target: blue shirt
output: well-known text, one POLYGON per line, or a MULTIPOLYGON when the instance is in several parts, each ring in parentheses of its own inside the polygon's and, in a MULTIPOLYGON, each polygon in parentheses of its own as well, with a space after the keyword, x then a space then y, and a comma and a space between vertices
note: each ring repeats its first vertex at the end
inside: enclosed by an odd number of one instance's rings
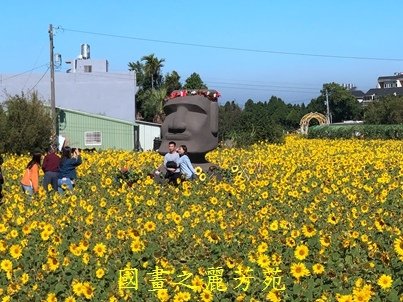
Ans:
POLYGON ((68 178, 72 179, 76 179, 77 178, 76 167, 80 165, 82 162, 81 156, 76 157, 78 158, 65 158, 60 161, 59 171, 59 175, 58 178, 61 179, 65 177, 68 178))
POLYGON ((182 155, 179 159, 180 170, 183 175, 185 175, 186 179, 190 179, 195 172, 195 169, 194 169, 188 156, 186 155, 182 155))

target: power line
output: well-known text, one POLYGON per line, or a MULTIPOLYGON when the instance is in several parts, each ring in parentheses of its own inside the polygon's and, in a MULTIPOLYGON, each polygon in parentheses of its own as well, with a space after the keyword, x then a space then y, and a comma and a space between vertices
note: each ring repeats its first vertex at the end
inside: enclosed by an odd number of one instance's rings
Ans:
POLYGON ((286 55, 304 56, 311 57, 321 57, 326 58, 345 59, 362 60, 385 61, 403 61, 403 58, 390 58, 374 57, 352 56, 333 55, 323 54, 306 53, 294 52, 276 51, 272 50, 264 50, 244 48, 221 46, 193 43, 182 42, 163 40, 145 38, 122 35, 103 33, 86 31, 66 28, 62 27, 57 28, 62 30, 79 33, 95 35, 117 38, 143 41, 159 43, 188 46, 197 47, 218 49, 238 51, 248 52, 263 53, 286 55))
POLYGON ((32 88, 28 90, 29 92, 33 90, 39 83, 44 77, 47 73, 49 71, 50 67, 48 66, 47 70, 46 70, 39 80, 37 82, 32 88))
POLYGON ((41 68, 45 66, 48 66, 48 64, 44 64, 39 66, 38 66, 31 69, 18 74, 16 74, 12 76, 5 78, 1 79, 2 81, 11 79, 22 75, 33 71, 34 70, 41 68))
POLYGON ((229 85, 236 85, 249 87, 248 86, 256 87, 260 87, 267 88, 265 87, 284 88, 299 89, 306 90, 317 91, 321 89, 319 88, 304 87, 290 86, 283 86, 267 84, 246 84, 242 83, 226 82, 220 82, 210 81, 206 81, 206 83, 218 84, 229 85))
POLYGON ((288 90, 276 89, 266 88, 268 89, 260 88, 248 88, 233 86, 215 86, 215 88, 233 89, 251 91, 249 90, 260 91, 272 91, 283 92, 302 93, 312 94, 314 92, 306 91, 302 91, 288 90))
MULTIPOLYGON (((40 55, 41 55, 44 49, 45 45, 46 44, 44 44, 41 49, 40 52, 37 57, 33 65, 34 66, 38 63, 40 55)), ((27 85, 28 82, 32 73, 32 70, 30 74, 27 78, 24 84, 23 89, 24 90, 26 85, 27 85)), ((46 70, 45 74, 47 72, 46 70)))

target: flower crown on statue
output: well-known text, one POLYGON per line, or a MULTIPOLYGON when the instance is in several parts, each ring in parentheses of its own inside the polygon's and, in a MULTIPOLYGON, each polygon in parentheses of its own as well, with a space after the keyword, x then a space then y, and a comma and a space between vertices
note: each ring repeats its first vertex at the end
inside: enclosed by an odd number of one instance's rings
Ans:
POLYGON ((221 95, 218 91, 209 89, 183 89, 181 90, 176 90, 172 91, 170 95, 166 100, 167 101, 179 97, 192 96, 196 95, 203 96, 207 98, 211 101, 216 102, 218 101, 218 97, 222 96, 221 95))

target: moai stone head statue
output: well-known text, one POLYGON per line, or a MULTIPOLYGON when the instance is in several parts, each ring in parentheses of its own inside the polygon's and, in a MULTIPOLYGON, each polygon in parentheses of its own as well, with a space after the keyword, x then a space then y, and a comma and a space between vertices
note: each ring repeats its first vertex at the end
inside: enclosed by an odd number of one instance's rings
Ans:
POLYGON ((206 153, 216 148, 218 144, 218 107, 217 98, 219 95, 217 91, 215 94, 210 91, 202 91, 202 93, 198 92, 191 95, 180 96, 171 98, 166 101, 163 108, 166 117, 162 125, 161 132, 162 141, 159 151, 162 155, 168 152, 168 145, 169 141, 175 141, 177 146, 182 145, 186 145, 188 149, 188 155, 193 163, 206 163, 205 156, 206 153))

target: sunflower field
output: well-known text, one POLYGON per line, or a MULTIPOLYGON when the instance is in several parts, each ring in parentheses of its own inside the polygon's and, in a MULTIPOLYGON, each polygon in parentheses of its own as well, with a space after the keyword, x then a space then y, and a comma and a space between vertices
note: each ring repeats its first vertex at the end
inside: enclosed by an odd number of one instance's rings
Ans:
POLYGON ((403 301, 403 218, 402 211, 403 189, 403 141, 306 139, 290 135, 282 145, 259 143, 244 149, 217 149, 207 155, 209 161, 219 167, 217 174, 197 169, 199 179, 174 186, 157 182, 148 174, 162 163, 162 156, 154 152, 132 152, 111 150, 82 154, 83 163, 78 169, 79 180, 73 191, 62 194, 46 192, 43 188, 33 197, 23 194, 19 182, 29 156, 5 155, 2 168, 5 179, 0 215, 0 301, 309 301, 403 301), (123 166, 137 176, 134 182, 129 184, 116 176, 123 166))

